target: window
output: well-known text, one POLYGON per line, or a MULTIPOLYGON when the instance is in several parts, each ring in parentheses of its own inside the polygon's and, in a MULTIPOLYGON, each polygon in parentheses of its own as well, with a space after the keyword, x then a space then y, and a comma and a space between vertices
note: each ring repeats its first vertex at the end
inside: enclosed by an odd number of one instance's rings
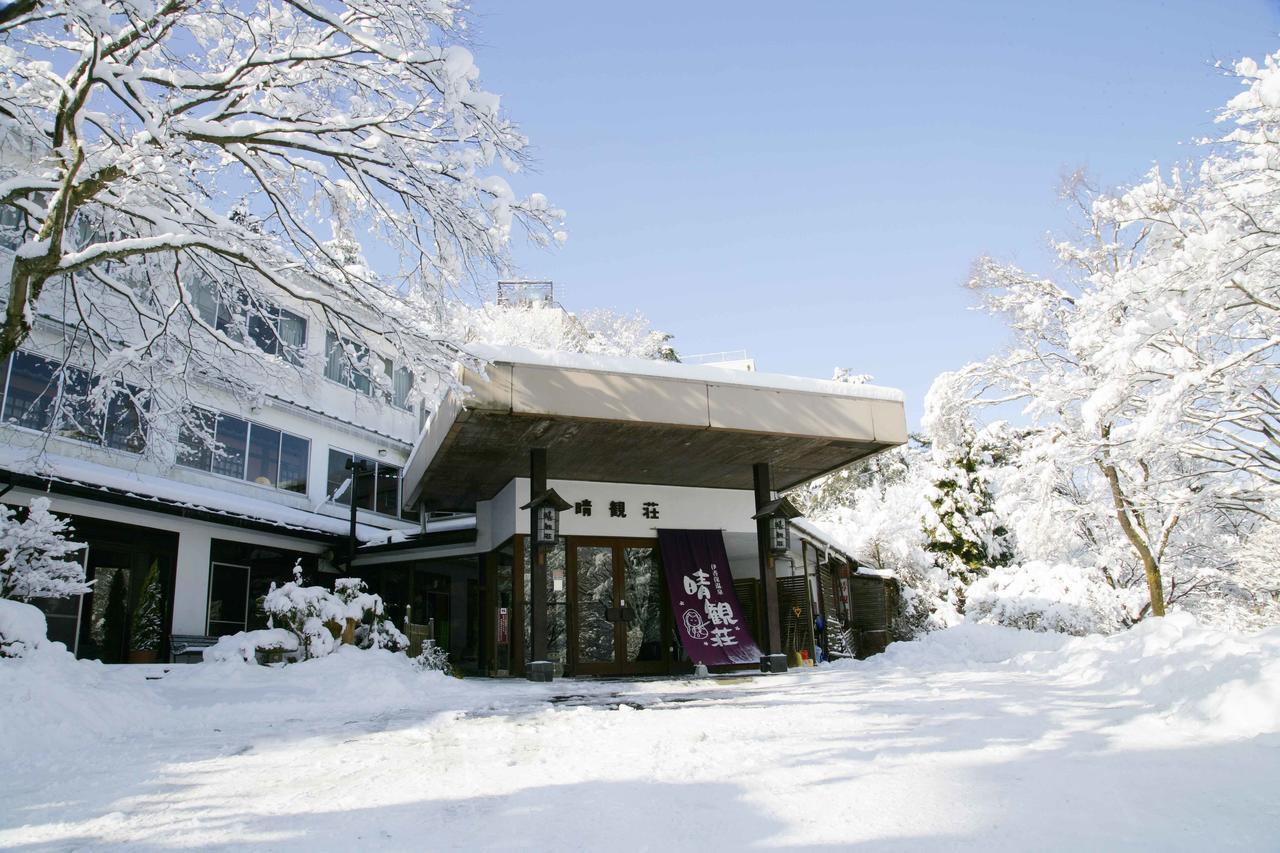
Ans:
POLYGON ((269 591, 272 584, 280 585, 293 579, 294 564, 300 562, 307 583, 316 583, 317 558, 313 555, 224 540, 214 539, 210 543, 209 597, 207 633, 212 636, 223 636, 266 627, 267 619, 261 608, 261 600, 269 591))
POLYGON ((393 360, 378 356, 371 356, 367 346, 327 331, 325 377, 367 395, 373 395, 375 388, 371 371, 373 365, 380 361, 386 381, 385 389, 378 392, 385 400, 398 408, 409 410, 409 399, 413 385, 413 374, 408 368, 395 366, 393 360))
POLYGON ((232 635, 244 630, 249 614, 248 580, 250 570, 248 566, 214 562, 210 569, 208 631, 209 636, 232 635))
POLYGON ((394 368, 392 360, 383 358, 384 371, 391 391, 390 403, 397 408, 409 410, 409 398, 413 384, 413 373, 405 367, 394 368))
POLYGON ((372 393, 372 381, 368 369, 369 351, 367 346, 345 338, 340 338, 331 331, 326 331, 326 356, 325 377, 367 395, 372 393))
POLYGON ((253 297, 242 287, 234 286, 222 291, 209 278, 201 277, 190 287, 197 311, 204 322, 235 340, 249 339, 258 348, 267 354, 278 355, 294 365, 300 365, 306 342, 306 320, 300 315, 253 297))
POLYGON ((26 227, 25 216, 17 207, 10 205, 2 205, 0 209, 0 245, 11 250, 16 250, 21 245, 26 227))
POLYGON ((179 431, 179 447, 176 461, 179 465, 303 494, 306 492, 310 441, 304 438, 227 414, 192 406, 179 431), (211 433, 213 437, 214 447, 208 440, 211 433))
POLYGON ((249 423, 233 416, 220 414, 217 419, 215 439, 221 451, 214 456, 212 472, 226 476, 244 478, 245 474, 244 468, 246 453, 249 423))
POLYGON ((147 401, 141 389, 129 384, 114 389, 104 412, 91 401, 90 392, 99 379, 84 370, 19 350, 4 366, 5 381, 0 381, 0 394, 4 395, 2 415, 4 421, 40 431, 50 430, 62 436, 139 454, 145 447, 147 401))
POLYGON ((401 468, 331 448, 329 452, 328 469, 327 495, 332 496, 352 477, 352 470, 347 466, 353 459, 366 464, 366 472, 354 477, 354 482, 339 495, 331 498, 335 503, 350 507, 353 494, 357 508, 374 511, 380 514, 399 517, 401 468))

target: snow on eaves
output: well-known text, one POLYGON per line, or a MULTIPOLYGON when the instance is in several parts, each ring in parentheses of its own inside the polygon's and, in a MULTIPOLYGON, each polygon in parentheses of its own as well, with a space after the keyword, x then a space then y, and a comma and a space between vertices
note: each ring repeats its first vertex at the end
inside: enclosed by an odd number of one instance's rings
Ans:
POLYGON ((859 564, 852 554, 852 550, 843 545, 839 544, 831 532, 809 520, 802 518, 794 518, 789 522, 801 537, 808 540, 816 548, 834 551, 853 565, 855 574, 883 578, 893 578, 894 574, 890 571, 873 568, 859 564))
POLYGON ((522 364, 583 370, 779 390, 804 392, 903 403, 904 397, 900 390, 886 387, 766 373, 703 365, 688 365, 676 362, 621 356, 538 350, 475 343, 467 345, 466 352, 486 362, 522 364))
MULTIPOLYGON (((343 536, 349 534, 349 521, 279 504, 271 501, 180 482, 153 475, 123 470, 93 462, 45 453, 34 457, 25 448, 0 448, 0 468, 11 471, 133 498, 270 525, 289 530, 343 536)), ((357 538, 366 541, 385 537, 389 531, 369 525, 357 523, 357 538)))

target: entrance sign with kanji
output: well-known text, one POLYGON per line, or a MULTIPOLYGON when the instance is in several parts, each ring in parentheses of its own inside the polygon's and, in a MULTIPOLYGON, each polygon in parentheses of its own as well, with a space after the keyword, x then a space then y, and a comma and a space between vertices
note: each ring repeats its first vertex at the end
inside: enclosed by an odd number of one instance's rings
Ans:
POLYGON ((743 617, 742 609, 735 593, 722 533, 718 530, 660 530, 658 535, 668 593, 675 622, 684 648, 693 661, 711 666, 756 663, 760 657, 760 651, 743 617))

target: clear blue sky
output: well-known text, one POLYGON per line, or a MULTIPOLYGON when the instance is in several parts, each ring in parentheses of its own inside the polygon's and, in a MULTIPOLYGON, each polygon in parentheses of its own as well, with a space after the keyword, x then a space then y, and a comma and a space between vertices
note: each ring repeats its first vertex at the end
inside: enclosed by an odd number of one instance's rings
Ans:
POLYGON ((686 353, 746 348, 763 370, 826 378, 837 364, 874 375, 876 382, 905 389, 913 428, 932 376, 996 349, 1005 340, 998 326, 975 312, 960 286, 973 259, 984 252, 1051 273, 1046 234, 1067 227, 1055 190, 1062 172, 1083 164, 1107 186, 1135 180, 1155 162, 1169 164, 1194 154, 1193 139, 1213 133, 1212 114, 1238 87, 1211 63, 1280 49, 1280 4, 1258 0, 1206 2, 1019 2, 997 3, 530 2, 475 0, 474 49, 484 82, 533 141, 539 172, 515 180, 518 191, 541 191, 566 210, 569 241, 554 251, 516 247, 522 275, 552 279, 566 308, 640 309, 686 353))

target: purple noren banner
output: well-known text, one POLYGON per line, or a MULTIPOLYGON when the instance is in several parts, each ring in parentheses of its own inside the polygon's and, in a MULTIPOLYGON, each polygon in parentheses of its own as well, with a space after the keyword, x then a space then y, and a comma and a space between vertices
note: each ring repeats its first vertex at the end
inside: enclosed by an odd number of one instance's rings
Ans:
POLYGON ((743 618, 742 609, 735 592, 722 533, 717 530, 660 530, 658 535, 667 587, 675 623, 685 650, 693 661, 711 666, 758 663, 761 654, 743 618))

